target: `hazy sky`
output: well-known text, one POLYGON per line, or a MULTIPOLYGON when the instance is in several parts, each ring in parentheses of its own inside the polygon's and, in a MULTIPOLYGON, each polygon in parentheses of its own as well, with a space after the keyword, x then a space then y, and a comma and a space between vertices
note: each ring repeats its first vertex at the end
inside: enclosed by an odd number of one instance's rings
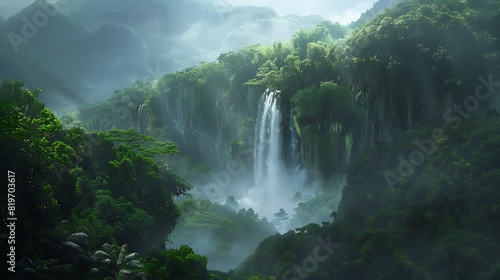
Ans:
POLYGON ((0 4, 3 6, 10 7, 15 7, 26 6, 34 2, 33 0, 0 0, 0 4))
POLYGON ((287 0, 222 0, 219 2, 226 2, 233 5, 243 5, 266 6, 273 8, 278 14, 283 16, 289 14, 304 15, 309 15, 313 14, 320 15, 329 20, 335 22, 335 21, 343 24, 347 24, 355 20, 365 11, 371 8, 377 0, 309 0, 305 1, 287 0))
MULTIPOLYGON (((307 15, 313 14, 320 15, 327 19, 335 22, 336 21, 343 24, 347 24, 357 19, 361 13, 372 7, 376 0, 309 0, 305 1, 289 0, 213 0, 216 2, 228 3, 232 5, 242 5, 265 6, 271 7, 279 14, 283 16, 288 14, 307 15)), ((22 7, 31 4, 35 0, 0 0, 0 5, 8 7, 22 7)))

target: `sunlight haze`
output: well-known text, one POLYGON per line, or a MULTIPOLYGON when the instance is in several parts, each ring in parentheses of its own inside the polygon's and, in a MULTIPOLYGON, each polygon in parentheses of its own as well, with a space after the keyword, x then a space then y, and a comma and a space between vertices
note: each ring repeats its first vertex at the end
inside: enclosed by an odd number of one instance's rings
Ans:
MULTIPOLYGON (((353 0, 355 1, 343 0, 330 1, 322 0, 316 0, 308 1, 306 6, 304 8, 304 2, 300 1, 274 0, 275 1, 259 0, 254 1, 244 0, 210 0, 213 2, 223 4, 229 4, 235 6, 258 6, 269 7, 273 9, 281 16, 285 16, 290 14, 303 16, 312 15, 319 15, 333 22, 338 22, 342 24, 348 24, 358 19, 361 14, 370 8, 377 1, 371 0, 353 0)), ((31 0, 0 0, 0 7, 5 7, 17 12, 35 1, 31 0)), ((0 12, 5 18, 5 12, 0 12)), ((57 2, 52 0, 48 2, 57 2)))

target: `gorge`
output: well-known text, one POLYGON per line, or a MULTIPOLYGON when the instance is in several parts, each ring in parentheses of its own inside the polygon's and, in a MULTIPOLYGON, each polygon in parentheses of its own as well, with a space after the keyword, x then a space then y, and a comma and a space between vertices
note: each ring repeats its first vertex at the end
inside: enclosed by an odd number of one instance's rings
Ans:
MULTIPOLYGON (((498 95, 500 71, 500 6, 498 1, 382 0, 351 26, 305 17, 281 17, 268 8, 222 6, 209 0, 183 1, 173 4, 164 0, 112 0, 97 14, 95 10, 105 4, 97 0, 78 0, 65 7, 29 45, 18 45, 22 52, 15 57, 7 39, 0 37, 1 76, 9 79, 0 84, 0 169, 9 171, 9 192, 0 194, 10 205, 1 209, 2 218, 16 215, 23 223, 16 224, 16 270, 20 279, 178 279, 227 280, 330 279, 497 279, 500 274, 499 246, 500 196, 500 99, 498 95), (270 41, 239 48, 247 31, 282 25, 298 27, 289 41, 270 41), (158 71, 132 84, 143 60, 177 69, 186 62, 192 66, 168 73, 158 71), (236 40, 233 48, 210 54, 209 62, 199 61, 193 37, 209 48, 236 40), (101 100, 95 103, 80 102, 77 112, 57 111, 51 106, 72 100, 68 90, 83 100, 101 100), (81 65, 80 70, 45 72, 60 63, 36 58, 44 53, 66 61, 60 65, 81 65), (102 62, 103 70, 87 74, 89 64, 102 62), (72 33, 70 47, 55 40, 72 33), (94 52, 87 46, 111 46, 103 53, 94 52), (29 82, 9 81, 15 75, 29 82), (103 66, 113 62, 119 72, 103 66), (219 30, 226 30, 230 35, 213 35, 219 30), (176 60, 173 51, 186 51, 176 60), (122 88, 110 93, 107 86, 122 88), (82 90, 90 95, 84 98, 78 94, 82 90), (224 25, 223 15, 232 15, 224 25), (237 25, 239 14, 246 19, 237 25), (42 89, 27 88, 39 83, 42 89), (128 10, 126 19, 118 16, 128 10), (311 28, 299 30, 302 23, 311 28)), ((37 12, 41 0, 0 24, 2 33, 14 32, 23 15, 37 12)), ((275 34, 272 29, 261 34, 275 34)))

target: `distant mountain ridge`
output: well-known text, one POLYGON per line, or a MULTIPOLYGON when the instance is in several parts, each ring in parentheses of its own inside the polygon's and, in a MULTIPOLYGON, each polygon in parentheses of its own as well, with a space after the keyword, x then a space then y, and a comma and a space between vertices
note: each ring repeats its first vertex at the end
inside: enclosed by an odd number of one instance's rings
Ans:
MULTIPOLYGON (((47 5, 47 0, 39 0, 5 21, 0 21, 0 35, 16 34, 22 37, 22 32, 27 24, 24 19, 28 19, 33 25, 33 14, 41 12, 47 15, 47 22, 37 29, 33 38, 12 44, 13 49, 23 49, 19 54, 37 57, 40 62, 39 66, 24 66, 8 75, 1 72, 0 79, 9 79, 13 77, 25 80, 31 86, 43 86, 46 92, 40 96, 48 106, 54 108, 66 102, 75 103, 77 99, 73 98, 63 101, 66 97, 75 95, 88 102, 95 102, 112 95, 114 91, 130 85, 139 79, 154 79, 165 73, 172 72, 207 61, 215 60, 221 53, 233 50, 256 43, 271 44, 273 40, 289 40, 290 36, 301 29, 309 28, 322 21, 321 17, 279 17, 273 9, 262 7, 236 7, 225 5, 218 5, 201 0, 179 1, 153 0, 111 0, 107 1, 87 0, 78 0, 58 5, 58 12, 48 16, 42 6, 47 5), (26 78, 34 75, 29 71, 42 67, 53 74, 60 84, 64 84, 72 93, 52 93, 51 85, 33 84, 26 78)), ((12 55, 6 50, 0 50, 0 64, 7 65, 4 58, 12 55)))
POLYGON ((20 8, 14 7, 10 7, 0 4, 0 17, 3 17, 1 18, 6 19, 13 15, 14 15, 19 12, 20 8))
POLYGON ((392 7, 401 2, 409 1, 407 0, 380 0, 376 2, 375 2, 372 8, 371 8, 362 14, 359 19, 351 23, 350 26, 352 28, 356 28, 369 21, 386 9, 392 7))

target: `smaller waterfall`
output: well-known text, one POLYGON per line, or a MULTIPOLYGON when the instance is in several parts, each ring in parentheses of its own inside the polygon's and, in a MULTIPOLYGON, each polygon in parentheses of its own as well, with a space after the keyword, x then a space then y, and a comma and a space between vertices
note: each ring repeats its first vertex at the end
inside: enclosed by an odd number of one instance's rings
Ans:
POLYGON ((140 133, 144 133, 144 110, 145 104, 141 104, 139 107, 138 112, 137 129, 140 133))
POLYGON ((288 129, 290 130, 290 160, 291 166, 295 169, 299 169, 300 167, 299 157, 300 155, 300 148, 299 137, 295 126, 294 117, 292 109, 290 109, 290 114, 289 125, 288 129))

